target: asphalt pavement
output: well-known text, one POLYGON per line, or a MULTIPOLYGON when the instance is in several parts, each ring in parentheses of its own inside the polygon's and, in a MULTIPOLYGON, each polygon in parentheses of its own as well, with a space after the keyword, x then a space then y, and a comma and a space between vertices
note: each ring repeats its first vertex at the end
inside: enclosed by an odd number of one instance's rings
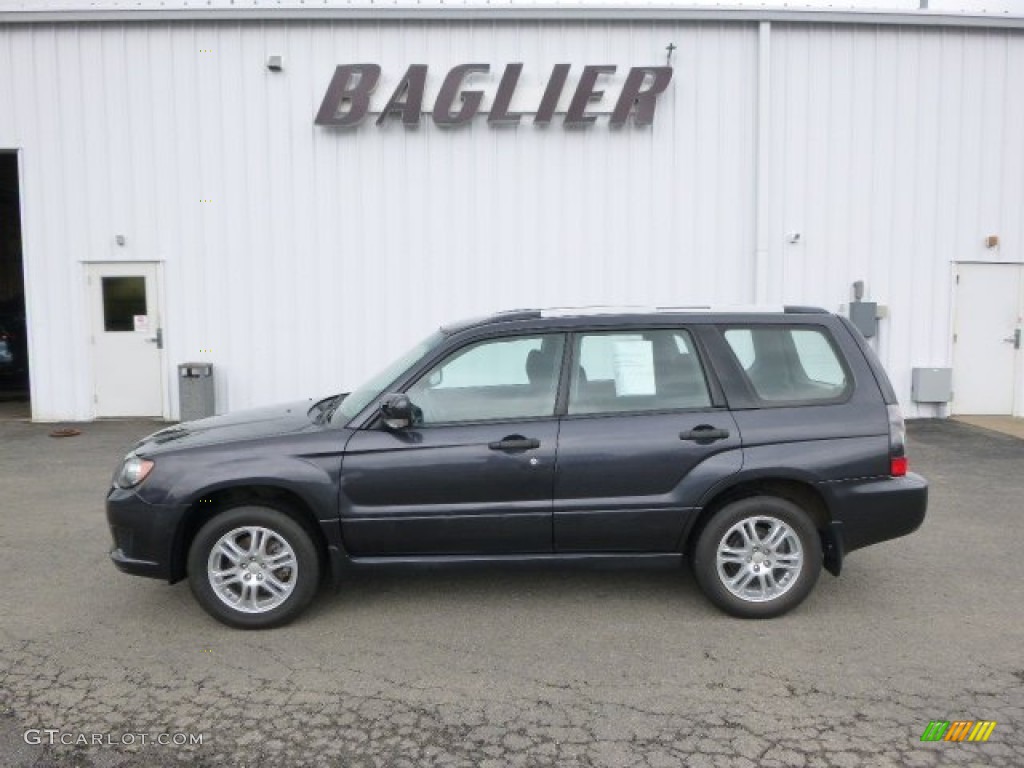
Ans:
POLYGON ((687 571, 472 570, 358 574, 336 594, 325 592, 295 624, 274 631, 242 632, 222 627, 197 607, 186 583, 174 585, 119 574, 108 561, 109 539, 102 502, 114 466, 136 439, 160 426, 150 421, 78 424, 79 437, 50 438, 51 425, 3 421, 0 431, 0 766, 26 766, 462 766, 477 768, 516 766, 730 766, 1024 766, 1024 630, 1020 548, 1014 541, 1024 500, 1024 441, 963 424, 933 421, 911 424, 910 465, 931 481, 930 512, 921 530, 906 538, 852 553, 839 579, 825 573, 807 602, 786 617, 761 622, 730 619, 707 604, 687 571), (997 721, 987 743, 921 742, 931 720, 997 721))

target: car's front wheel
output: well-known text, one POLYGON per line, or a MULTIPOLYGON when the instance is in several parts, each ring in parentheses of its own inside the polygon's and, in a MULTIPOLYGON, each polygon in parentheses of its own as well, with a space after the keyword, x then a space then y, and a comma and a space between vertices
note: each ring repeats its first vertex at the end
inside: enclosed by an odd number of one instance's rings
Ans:
POLYGON ((217 515, 201 528, 193 540, 188 557, 189 582, 194 595, 205 610, 220 621, 238 628, 268 628, 288 623, 303 610, 315 594, 319 580, 319 562, 316 549, 311 537, 304 527, 280 510, 262 506, 239 506, 217 515))
POLYGON ((805 511, 791 501, 771 496, 760 496, 741 499, 726 505, 711 518, 700 534, 693 552, 693 571, 706 597, 728 613, 745 618, 770 618, 787 612, 804 600, 815 584, 822 566, 822 553, 819 533, 805 511))

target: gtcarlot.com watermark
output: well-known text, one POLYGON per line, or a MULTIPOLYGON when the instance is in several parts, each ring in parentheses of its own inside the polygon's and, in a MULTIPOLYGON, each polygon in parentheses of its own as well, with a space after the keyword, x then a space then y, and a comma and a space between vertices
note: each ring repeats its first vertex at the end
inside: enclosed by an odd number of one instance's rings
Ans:
POLYGON ((23 735, 25 743, 30 745, 101 746, 137 746, 150 745, 173 746, 195 746, 204 744, 205 733, 179 732, 147 733, 142 732, 106 733, 74 732, 55 729, 27 729, 23 735))

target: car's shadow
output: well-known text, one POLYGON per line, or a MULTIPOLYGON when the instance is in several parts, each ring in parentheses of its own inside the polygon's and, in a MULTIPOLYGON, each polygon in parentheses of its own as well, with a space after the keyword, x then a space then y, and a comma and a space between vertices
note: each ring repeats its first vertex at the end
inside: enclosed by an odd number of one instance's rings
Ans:
POLYGON ((414 613, 449 609, 491 611, 532 605, 540 612, 557 612, 596 602, 667 608, 671 610, 703 609, 704 599, 696 583, 686 568, 664 569, 628 568, 603 569, 545 565, 517 566, 488 564, 441 567, 354 569, 343 576, 336 590, 331 584, 325 584, 307 614, 311 619, 343 614, 355 615, 384 606, 388 612, 405 609, 414 613))

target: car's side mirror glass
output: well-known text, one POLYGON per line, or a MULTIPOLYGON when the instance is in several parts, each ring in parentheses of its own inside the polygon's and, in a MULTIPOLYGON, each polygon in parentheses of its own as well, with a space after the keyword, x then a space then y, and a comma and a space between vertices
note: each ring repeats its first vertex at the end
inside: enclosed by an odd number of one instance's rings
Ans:
POLYGON ((413 422, 414 405, 406 394, 394 393, 385 395, 380 407, 381 417, 386 428, 390 430, 401 430, 410 427, 413 422))

